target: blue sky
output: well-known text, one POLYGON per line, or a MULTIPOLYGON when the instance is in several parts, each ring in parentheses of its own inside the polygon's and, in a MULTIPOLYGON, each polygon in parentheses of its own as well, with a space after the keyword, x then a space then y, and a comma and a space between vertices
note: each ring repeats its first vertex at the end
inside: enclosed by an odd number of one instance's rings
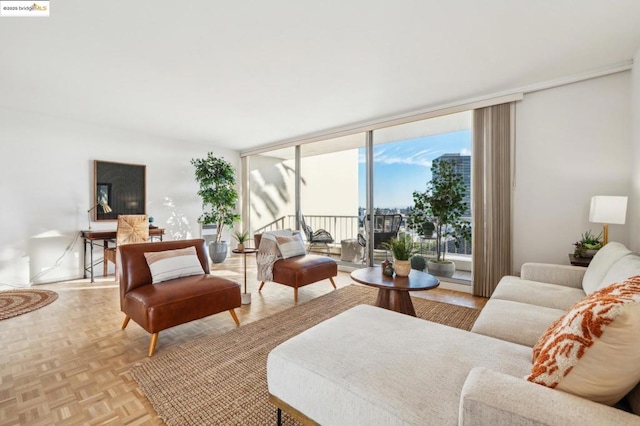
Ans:
MULTIPOLYGON (((424 137, 396 142, 374 145, 374 206, 382 208, 404 208, 413 205, 412 194, 414 190, 425 191, 427 182, 431 179, 431 162, 436 158, 447 153, 459 153, 463 155, 471 155, 471 130, 454 132, 424 137)), ((365 207, 365 148, 359 148, 359 206, 365 207)))

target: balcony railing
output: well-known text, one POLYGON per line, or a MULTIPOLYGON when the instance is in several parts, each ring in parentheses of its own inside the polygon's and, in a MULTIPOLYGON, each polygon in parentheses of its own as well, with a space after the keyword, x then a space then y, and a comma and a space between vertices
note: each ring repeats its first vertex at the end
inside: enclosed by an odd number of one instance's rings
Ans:
MULTIPOLYGON (((361 230, 358 224, 358 216, 335 216, 313 215, 304 215, 305 223, 314 231, 320 229, 324 229, 332 235, 335 244, 340 244, 341 240, 352 239, 356 239, 358 234, 361 230)), ((270 231, 281 229, 296 229, 295 215, 287 215, 279 218, 256 230, 255 233, 270 231)))
MULTIPOLYGON (((361 222, 357 216, 337 216, 315 215, 304 215, 305 221, 310 228, 314 231, 319 229, 323 229, 330 233, 334 239, 334 244, 339 246, 341 241, 351 239, 356 239, 358 234, 364 233, 364 229, 360 224, 361 222)), ((260 228, 254 232, 257 233, 282 229, 295 229, 295 215, 287 215, 279 218, 260 228)), ((456 248, 454 241, 446 241, 444 250, 446 254, 452 254, 471 255, 471 243, 464 241, 461 242, 460 247, 456 248)), ((422 241, 424 254, 432 252, 435 258, 435 241, 428 243, 429 240, 422 240, 415 231, 407 230, 403 225, 399 232, 407 232, 416 241, 422 241)))

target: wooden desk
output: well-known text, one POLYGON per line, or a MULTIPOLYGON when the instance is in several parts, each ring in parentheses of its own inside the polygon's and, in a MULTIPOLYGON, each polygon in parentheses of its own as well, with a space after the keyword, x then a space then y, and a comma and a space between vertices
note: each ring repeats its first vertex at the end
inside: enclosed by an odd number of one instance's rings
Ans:
MULTIPOLYGON (((109 247, 109 241, 115 241, 116 237, 116 230, 81 230, 81 236, 84 240, 83 263, 83 278, 87 278, 87 271, 90 271, 90 282, 94 283, 94 265, 93 252, 94 244, 104 248, 109 247), (87 267, 87 243, 90 247, 90 262, 87 267), (102 244, 96 243, 96 241, 102 241, 102 244)), ((164 228, 150 228, 149 231, 150 241, 158 237, 162 242, 165 231, 164 228)))

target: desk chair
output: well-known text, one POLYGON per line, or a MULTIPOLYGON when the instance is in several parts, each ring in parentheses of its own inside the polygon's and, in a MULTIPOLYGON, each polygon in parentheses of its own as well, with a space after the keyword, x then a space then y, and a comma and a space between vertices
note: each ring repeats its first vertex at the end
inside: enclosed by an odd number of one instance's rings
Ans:
POLYGON ((117 275, 116 251, 119 245, 145 242, 149 242, 149 221, 147 215, 119 215, 116 233, 116 247, 104 247, 104 276, 108 275, 108 261, 114 263, 117 275))

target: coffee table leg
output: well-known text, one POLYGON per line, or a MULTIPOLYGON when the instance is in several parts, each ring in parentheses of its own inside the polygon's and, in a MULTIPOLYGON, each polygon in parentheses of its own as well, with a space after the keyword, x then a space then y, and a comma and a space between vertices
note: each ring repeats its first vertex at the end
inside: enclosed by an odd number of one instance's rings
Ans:
POLYGON ((417 317, 409 294, 407 291, 401 291, 390 289, 385 289, 379 288, 376 302, 376 306, 401 313, 417 317))

